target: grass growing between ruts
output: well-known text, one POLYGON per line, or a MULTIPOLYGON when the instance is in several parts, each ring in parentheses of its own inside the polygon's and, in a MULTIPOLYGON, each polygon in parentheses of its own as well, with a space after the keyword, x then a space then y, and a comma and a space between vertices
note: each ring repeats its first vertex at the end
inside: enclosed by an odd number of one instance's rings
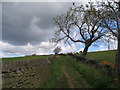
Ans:
POLYGON ((51 64, 51 74, 47 81, 40 86, 40 88, 61 88, 59 87, 64 88, 68 87, 67 79, 66 78, 64 74, 61 70, 62 70, 62 64, 63 66, 62 58, 55 58, 51 64))
POLYGON ((81 75, 82 74, 77 71, 79 70, 76 70, 76 67, 75 69, 70 61, 69 62, 70 58, 68 57, 64 58, 66 59, 64 62, 66 67, 68 71, 74 79, 76 81, 75 86, 77 88, 92 88, 92 86, 87 82, 86 82, 85 78, 81 75))

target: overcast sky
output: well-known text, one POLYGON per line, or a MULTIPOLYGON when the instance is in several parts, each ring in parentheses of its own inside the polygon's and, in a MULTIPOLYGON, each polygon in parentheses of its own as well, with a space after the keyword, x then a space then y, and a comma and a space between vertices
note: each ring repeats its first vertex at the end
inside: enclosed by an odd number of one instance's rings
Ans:
MULTIPOLYGON (((38 55, 44 54, 48 54, 52 53, 53 49, 55 48, 53 44, 49 42, 49 39, 53 37, 53 34, 55 30, 54 27, 53 21, 53 17, 60 15, 67 11, 72 4, 71 2, 30 2, 2 2, 2 41, 0 41, 0 45, 2 46, 2 52, 0 56, 7 57, 15 56, 28 55, 35 53, 40 54, 38 55)), ((57 45, 62 47, 62 51, 63 53, 82 50, 84 48, 82 44, 72 44, 71 47, 69 45, 65 45, 62 43, 61 43, 57 45)), ((108 49, 104 46, 99 46, 102 48, 97 49, 93 47, 90 49, 91 51, 95 49, 96 50, 104 50, 108 49)), ((79 3, 81 3, 80 1, 79 3)))

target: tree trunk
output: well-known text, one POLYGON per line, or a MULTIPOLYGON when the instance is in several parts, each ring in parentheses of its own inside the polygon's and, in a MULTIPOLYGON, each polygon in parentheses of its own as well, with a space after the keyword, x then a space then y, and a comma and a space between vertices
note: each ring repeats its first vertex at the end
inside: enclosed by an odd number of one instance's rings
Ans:
MULTIPOLYGON (((118 28, 118 46, 117 59, 117 72, 118 80, 120 83, 120 28, 118 28)), ((120 1, 118 2, 119 8, 120 11, 120 1)), ((118 27, 119 27, 119 26, 118 25, 118 27)))
POLYGON ((118 30, 118 45, 117 58, 117 76, 120 83, 120 30, 118 30))
POLYGON ((89 46, 85 46, 84 50, 83 51, 82 56, 84 56, 85 57, 87 53, 89 46))

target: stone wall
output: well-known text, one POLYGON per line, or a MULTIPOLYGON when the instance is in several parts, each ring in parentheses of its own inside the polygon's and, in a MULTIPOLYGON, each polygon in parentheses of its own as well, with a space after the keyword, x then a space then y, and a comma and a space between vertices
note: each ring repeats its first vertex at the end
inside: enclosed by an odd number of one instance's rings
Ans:
POLYGON ((42 82, 43 83, 45 81, 50 73, 50 66, 47 59, 43 59, 45 60, 27 60, 11 61, 3 61, 2 64, 2 88, 38 88, 42 82))
POLYGON ((97 60, 93 60, 80 56, 74 55, 76 54, 69 53, 68 55, 72 56, 74 58, 78 61, 82 61, 80 62, 87 64, 96 68, 97 69, 106 69, 106 74, 108 74, 110 76, 115 77, 115 69, 112 65, 108 64, 104 64, 101 62, 97 60))

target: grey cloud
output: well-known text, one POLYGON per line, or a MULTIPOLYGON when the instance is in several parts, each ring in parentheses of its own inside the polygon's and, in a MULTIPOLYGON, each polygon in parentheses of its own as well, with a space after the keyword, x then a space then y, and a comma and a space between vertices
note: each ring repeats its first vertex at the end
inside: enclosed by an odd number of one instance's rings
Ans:
POLYGON ((67 10, 72 4, 67 2, 68 3, 60 3, 50 2, 45 3, 41 2, 37 3, 31 2, 13 2, 15 3, 10 2, 8 3, 3 3, 2 6, 2 37, 3 41, 7 42, 11 44, 18 45, 24 45, 28 43, 29 42, 33 44, 36 44, 40 42, 50 40, 48 39, 52 37, 51 33, 52 34, 54 31, 54 27, 53 22, 52 20, 54 16, 61 14, 67 10), (30 30, 31 24, 34 18, 36 18, 37 16, 38 20, 35 24, 36 25, 38 29, 34 30, 30 30), (40 30, 42 31, 39 31, 40 30))

